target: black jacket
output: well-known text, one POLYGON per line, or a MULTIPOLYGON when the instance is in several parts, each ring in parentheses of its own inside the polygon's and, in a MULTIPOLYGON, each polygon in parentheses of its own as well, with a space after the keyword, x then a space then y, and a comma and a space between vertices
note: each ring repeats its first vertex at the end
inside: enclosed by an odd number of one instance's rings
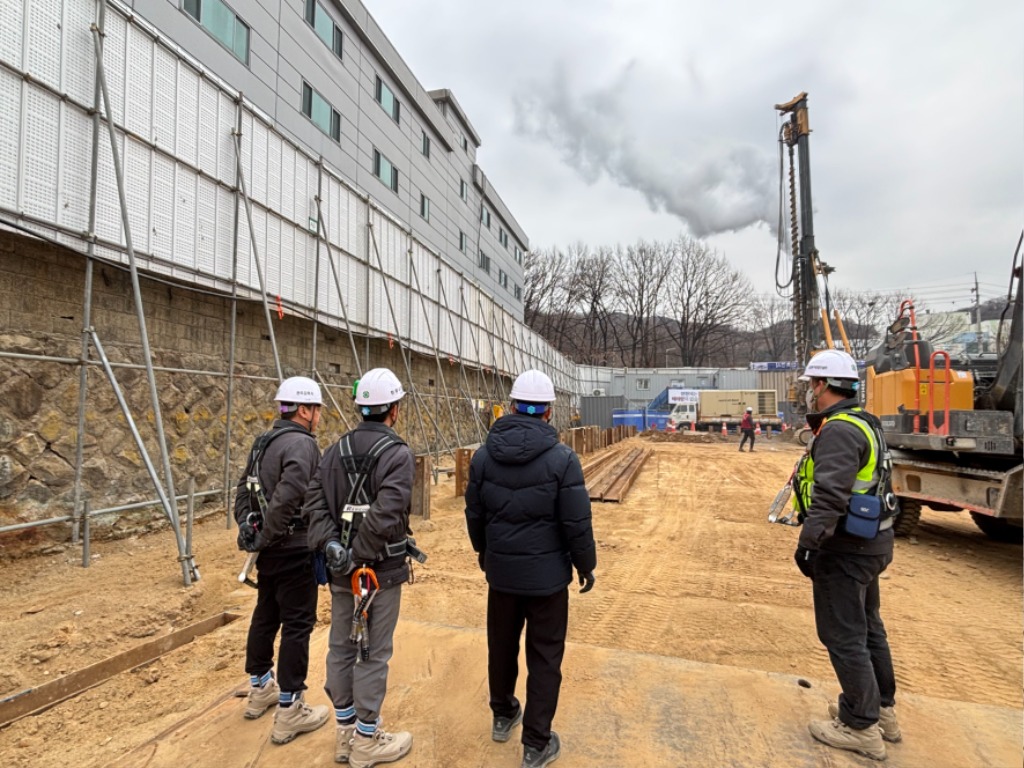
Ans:
MULTIPOLYGON (((893 549, 893 529, 880 532, 874 540, 866 540, 848 534, 838 526, 839 520, 846 512, 857 473, 869 460, 870 446, 864 433, 856 426, 840 420, 830 419, 820 429, 809 447, 814 463, 814 481, 810 504, 799 538, 800 545, 807 548, 868 555, 891 553, 893 549)), ((813 428, 818 428, 824 420, 842 410, 848 410, 859 405, 856 399, 846 399, 817 414, 809 414, 808 421, 813 428)), ((874 415, 862 411, 859 415, 869 421, 876 429, 880 429, 880 424, 874 415)))
POLYGON ((483 553, 488 584, 497 591, 528 595, 550 595, 566 587, 572 580, 572 566, 582 573, 590 573, 596 566, 596 553, 591 520, 591 506, 580 463, 572 449, 560 443, 557 432, 546 422, 530 416, 511 414, 500 418, 490 430, 486 442, 473 456, 465 497, 468 532, 475 551, 483 553))
MULTIPOLYGON (((377 561, 386 544, 401 541, 408 537, 415 459, 410 448, 400 440, 398 444, 387 449, 380 457, 369 479, 369 494, 373 501, 351 545, 354 561, 371 563, 382 587, 403 583, 408 579, 407 557, 399 556, 377 561)), ((350 490, 348 480, 340 459, 340 440, 328 448, 309 486, 304 507, 310 521, 309 548, 320 552, 330 540, 341 540, 340 513, 350 490)), ((376 422, 362 422, 351 433, 354 452, 365 453, 386 433, 398 437, 390 427, 376 422)), ((348 585, 348 576, 332 576, 334 583, 348 585)))
MULTIPOLYGON (((288 420, 278 419, 272 424, 272 430, 294 430, 277 436, 267 445, 260 462, 260 483, 268 504, 268 509, 256 544, 261 550, 269 548, 306 548, 306 528, 309 520, 302 515, 303 500, 310 480, 320 460, 320 452, 314 436, 300 425, 288 420), (289 534, 289 526, 294 531, 289 534)), ((236 487, 235 516, 239 525, 244 521, 250 510, 259 512, 259 505, 246 488, 248 462, 236 487)))

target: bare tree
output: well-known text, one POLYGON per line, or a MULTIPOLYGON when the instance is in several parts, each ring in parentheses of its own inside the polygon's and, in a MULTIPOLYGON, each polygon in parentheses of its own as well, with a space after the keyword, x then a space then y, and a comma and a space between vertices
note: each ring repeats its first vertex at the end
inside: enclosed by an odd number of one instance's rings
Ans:
POLYGON ((759 343, 752 351, 752 357, 763 355, 765 360, 776 361, 790 360, 794 357, 793 342, 793 315, 791 301, 774 294, 762 294, 751 297, 749 318, 759 343))
POLYGON ((656 329, 658 325, 657 313, 662 299, 663 290, 672 265, 668 249, 662 244, 640 241, 625 248, 617 247, 613 254, 612 286, 623 315, 623 336, 630 348, 623 350, 623 358, 630 367, 656 366, 656 329))
POLYGON ((752 289, 747 278, 720 255, 704 243, 685 236, 681 236, 670 244, 670 258, 671 268, 666 293, 665 309, 675 322, 667 328, 680 353, 683 366, 700 366, 708 364, 712 357, 734 362, 730 346, 735 339, 734 328, 742 324, 747 316, 752 289))

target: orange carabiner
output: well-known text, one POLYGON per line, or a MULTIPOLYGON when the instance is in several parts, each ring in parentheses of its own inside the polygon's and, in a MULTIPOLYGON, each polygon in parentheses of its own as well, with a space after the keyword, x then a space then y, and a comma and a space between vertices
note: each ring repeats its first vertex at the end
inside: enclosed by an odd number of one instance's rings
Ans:
POLYGON ((374 590, 379 590, 379 583, 376 575, 373 569, 367 566, 363 566, 355 570, 352 575, 351 582, 353 594, 357 596, 361 595, 362 591, 360 583, 360 578, 365 575, 367 579, 367 590, 368 592, 371 582, 374 590))

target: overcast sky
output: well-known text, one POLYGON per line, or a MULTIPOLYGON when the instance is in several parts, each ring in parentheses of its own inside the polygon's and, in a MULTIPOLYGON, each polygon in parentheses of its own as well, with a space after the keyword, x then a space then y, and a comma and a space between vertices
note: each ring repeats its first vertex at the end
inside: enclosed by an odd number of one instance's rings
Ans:
POLYGON ((1013 253, 1024 219, 1024 4, 1021 0, 855 3, 826 0, 794 6, 755 2, 683 2, 679 0, 520 0, 502 3, 473 0, 363 0, 372 14, 426 89, 451 88, 483 140, 478 161, 531 239, 532 248, 562 246, 579 240, 592 246, 670 239, 682 233, 705 238, 765 292, 773 290, 778 208, 778 115, 773 106, 808 91, 815 239, 823 260, 835 268, 832 288, 900 290, 913 285, 917 298, 936 310, 969 304, 976 269, 983 299, 1005 295, 1013 253))

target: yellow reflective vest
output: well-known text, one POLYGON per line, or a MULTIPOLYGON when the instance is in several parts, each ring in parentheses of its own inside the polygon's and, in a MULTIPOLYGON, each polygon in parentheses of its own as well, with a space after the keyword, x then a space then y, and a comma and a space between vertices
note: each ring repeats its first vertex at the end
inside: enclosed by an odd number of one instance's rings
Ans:
MULTIPOLYGON (((853 493, 864 494, 876 488, 880 478, 878 463, 879 449, 877 437, 872 427, 863 419, 856 416, 862 409, 856 408, 851 410, 838 412, 825 419, 819 428, 819 432, 831 420, 844 421, 855 425, 863 432, 868 441, 870 453, 867 463, 858 470, 852 489, 853 493)), ((813 495, 814 477, 814 463, 811 452, 813 437, 806 454, 801 460, 794 479, 794 492, 793 505, 802 518, 810 508, 813 495)))

